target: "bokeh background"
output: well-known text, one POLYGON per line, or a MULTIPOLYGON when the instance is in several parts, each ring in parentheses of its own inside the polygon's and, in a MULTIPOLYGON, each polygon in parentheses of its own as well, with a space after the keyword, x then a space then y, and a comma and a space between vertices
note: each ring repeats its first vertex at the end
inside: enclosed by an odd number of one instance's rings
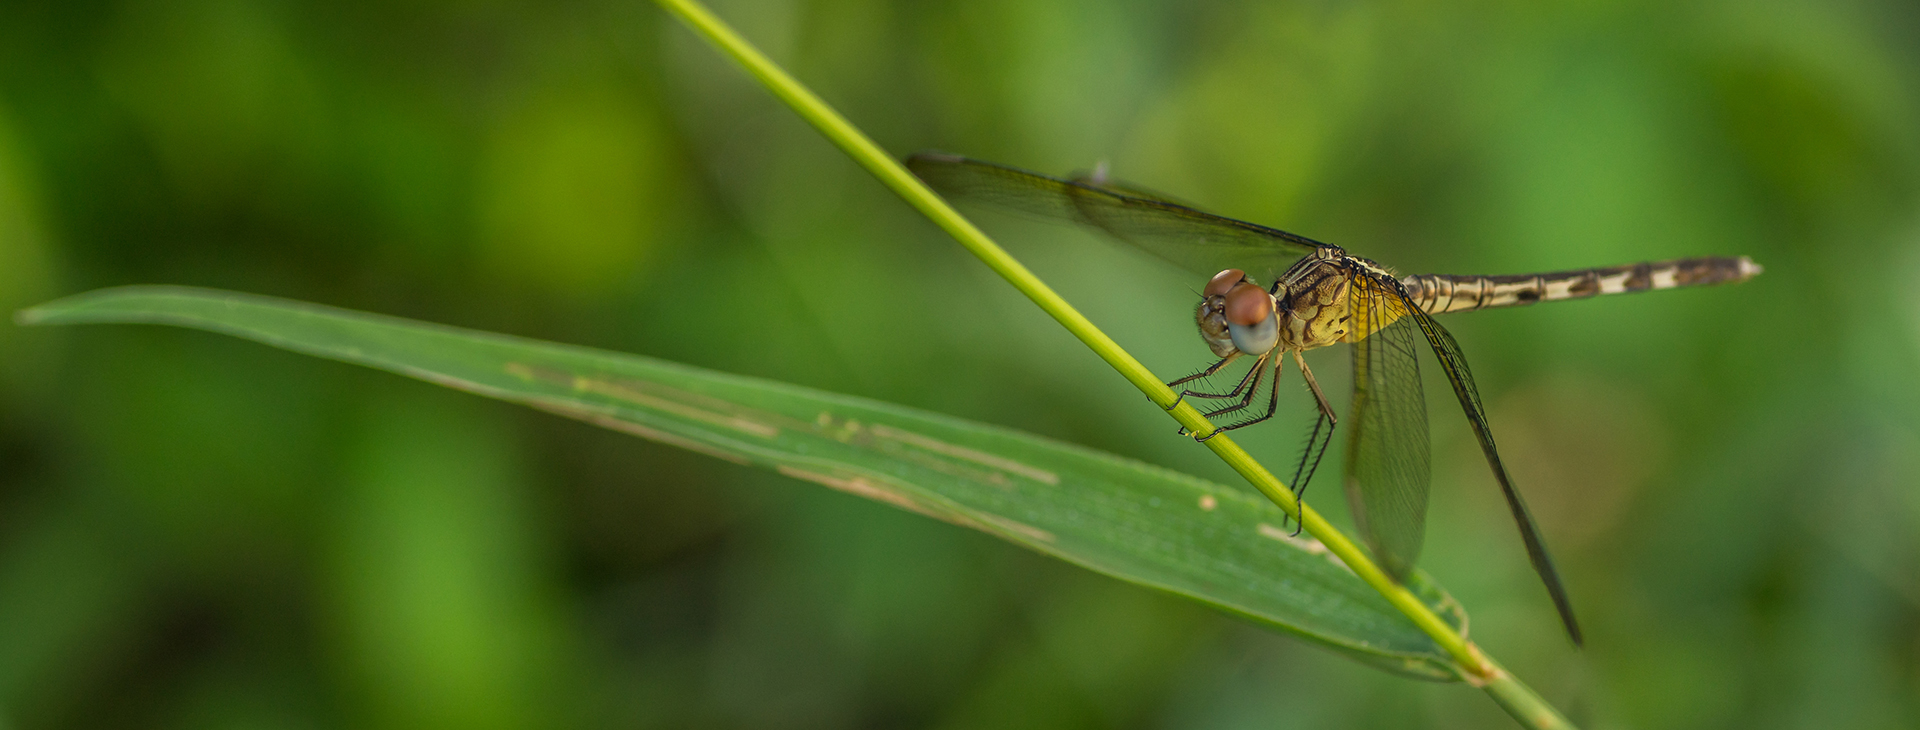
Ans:
MULTIPOLYGON (((1436 492, 1424 566, 1472 612, 1472 636, 1579 722, 1601 728, 1892 728, 1920 721, 1920 207, 1920 11, 1899 2, 1465 3, 728 0, 717 10, 897 154, 932 147, 1062 174, 1106 160, 1116 175, 1217 210, 1338 243, 1407 272, 1520 273, 1705 254, 1753 255, 1768 271, 1748 284, 1448 317, 1472 362, 1506 456, 1543 522, 1589 632, 1586 651, 1567 646, 1458 412, 1429 369, 1436 492)), ((1504 726, 1509 721, 1478 691, 1392 677, 1217 613, 875 503, 504 404, 205 333, 139 326, 30 330, 0 324, 0 727, 1282 728, 1504 726)), ((176 283, 237 289, 642 354, 881 399, 1042 433, 1240 484, 1118 377, 693 36, 646 2, 304 2, 297 0, 12 1, 0 6, 0 308, 121 283, 176 283)), ((1071 230, 983 214, 980 221, 1161 375, 1184 374, 1209 359, 1190 329, 1193 278, 1071 230)), ((1275 464, 1292 460, 1309 407, 1289 379, 1290 418, 1242 439, 1275 464)), ((1345 524, 1336 467, 1324 471, 1308 498, 1345 524)), ((1344 404, 1346 353, 1322 351, 1313 360, 1344 404)))

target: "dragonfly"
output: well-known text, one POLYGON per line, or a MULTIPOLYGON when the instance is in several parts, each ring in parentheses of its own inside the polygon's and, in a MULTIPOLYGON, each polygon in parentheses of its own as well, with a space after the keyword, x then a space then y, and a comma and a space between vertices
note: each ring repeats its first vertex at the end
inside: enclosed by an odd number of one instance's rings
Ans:
POLYGON ((1430 442, 1418 353, 1421 341, 1433 352, 1474 434, 1516 524, 1530 560, 1575 646, 1584 642, 1573 608, 1540 530, 1498 452, 1489 420, 1460 345, 1433 315, 1624 293, 1741 282, 1763 271, 1748 257, 1703 257, 1535 274, 1498 276, 1427 274, 1400 277, 1388 268, 1336 246, 1282 230, 1208 213, 1159 193, 1108 178, 1103 167, 1088 175, 1064 179, 944 153, 923 152, 907 158, 907 168, 945 197, 1082 225, 1208 278, 1195 311, 1195 324, 1216 362, 1169 384, 1185 398, 1220 403, 1204 415, 1238 419, 1196 439, 1270 420, 1278 409, 1283 361, 1291 359, 1315 401, 1314 421, 1289 488, 1301 499, 1338 426, 1347 437, 1344 490, 1356 527, 1385 573, 1402 583, 1412 571, 1422 547, 1430 481, 1430 442), (1301 353, 1340 343, 1351 345, 1352 393, 1347 421, 1339 419, 1301 353), (1192 386, 1245 358, 1253 364, 1232 389, 1213 393, 1192 386), (1247 271, 1274 271, 1264 287, 1247 271), (1264 408, 1257 401, 1264 384, 1267 397, 1264 408))

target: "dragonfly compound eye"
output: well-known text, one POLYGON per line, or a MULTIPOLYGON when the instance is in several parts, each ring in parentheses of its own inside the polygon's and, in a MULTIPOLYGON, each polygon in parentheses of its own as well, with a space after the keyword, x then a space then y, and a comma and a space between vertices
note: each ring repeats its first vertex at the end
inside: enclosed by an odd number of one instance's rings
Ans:
POLYGON ((1241 284, 1231 289, 1226 298, 1226 317, 1229 323, 1235 325, 1255 325, 1269 318, 1273 311, 1273 298, 1258 287, 1251 284, 1241 284))
POLYGON ((1215 275, 1208 283, 1203 291, 1203 296, 1210 297, 1228 294, 1236 285, 1245 280, 1245 275, 1242 270, 1234 269, 1226 269, 1215 275))
POLYGON ((1272 296, 1255 285, 1244 283, 1233 288, 1226 297, 1225 314, 1231 339, 1235 348, 1243 353, 1251 355, 1262 355, 1272 350, 1278 344, 1278 325, 1272 296))

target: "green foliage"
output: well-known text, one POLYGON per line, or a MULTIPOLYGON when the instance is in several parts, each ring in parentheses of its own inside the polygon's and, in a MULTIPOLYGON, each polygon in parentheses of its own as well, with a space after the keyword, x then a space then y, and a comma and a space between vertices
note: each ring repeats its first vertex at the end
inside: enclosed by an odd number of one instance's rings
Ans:
MULTIPOLYGON (((1920 726, 1912 628, 1920 611, 1920 306, 1914 213, 1920 186, 1920 16, 1896 0, 1558 3, 724 0, 715 10, 897 155, 933 147, 1060 174, 1093 167, 1222 213, 1324 239, 1407 273, 1511 274, 1705 254, 1752 255, 1768 272, 1749 284, 1446 318, 1472 363, 1504 454, 1549 537, 1590 636, 1586 652, 1567 647, 1460 419, 1433 419, 1433 503, 1422 566, 1474 613, 1470 637, 1586 727, 1920 726)), ((863 499, 522 408, 204 333, 145 328, 0 327, 0 721, 11 727, 474 727, 474 707, 501 708, 490 726, 688 728, 1027 727, 1499 727, 1511 722, 1480 693, 1391 675, 1207 609, 863 499)), ((0 3, 0 309, 102 287, 161 282, 248 291, 614 350, 896 403, 1092 447, 1242 489, 1239 478, 1014 292, 652 3, 237 0, 0 3)), ((1155 373, 1190 373, 1207 355, 1191 330, 1192 281, 1063 229, 984 216, 977 222, 1155 373)), ((1267 464, 1294 458, 1311 405, 1290 388, 1277 423, 1233 436, 1267 464)), ((1336 472, 1323 470, 1306 499, 1344 529, 1336 472)), ((1343 353, 1312 361, 1330 392, 1345 393, 1343 353)))
MULTIPOLYGON (((1377 666, 1428 679, 1455 679, 1450 660, 1431 640, 1315 541, 1290 537, 1279 508, 1238 491, 1145 464, 1023 433, 856 398, 637 357, 231 292, 174 287, 130 287, 89 293, 26 310, 18 317, 23 324, 160 323, 221 332, 312 355, 378 368, 464 391, 519 403, 738 464, 752 465, 981 531, 1115 577, 1186 596, 1300 635, 1377 666)), ((1409 582, 1412 589, 1458 628, 1464 621, 1460 606, 1421 574, 1409 582)))

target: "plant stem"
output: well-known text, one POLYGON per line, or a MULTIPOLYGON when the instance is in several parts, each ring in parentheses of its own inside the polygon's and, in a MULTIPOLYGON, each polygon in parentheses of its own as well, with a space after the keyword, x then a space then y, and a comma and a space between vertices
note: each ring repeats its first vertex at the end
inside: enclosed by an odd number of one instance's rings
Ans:
MULTIPOLYGON (((1211 433, 1215 429, 1196 409, 1182 401, 1174 406, 1176 395, 1158 378, 1012 256, 1007 253, 854 126, 694 0, 656 0, 665 8, 734 60, 821 133, 1044 310, 1191 433, 1211 433)), ((1290 489, 1223 433, 1203 443, 1285 512, 1298 520, 1308 532, 1426 633, 1457 662, 1464 679, 1484 689, 1527 728, 1572 728, 1570 723, 1529 688, 1494 663, 1403 586, 1393 581, 1350 540, 1311 508, 1297 503, 1290 489)))
POLYGON ((1532 728, 1557 728, 1570 729, 1575 727, 1559 711, 1522 682, 1521 682, 1489 659, 1485 661, 1494 671, 1494 676, 1487 678, 1482 687, 1493 700, 1524 726, 1532 728))

